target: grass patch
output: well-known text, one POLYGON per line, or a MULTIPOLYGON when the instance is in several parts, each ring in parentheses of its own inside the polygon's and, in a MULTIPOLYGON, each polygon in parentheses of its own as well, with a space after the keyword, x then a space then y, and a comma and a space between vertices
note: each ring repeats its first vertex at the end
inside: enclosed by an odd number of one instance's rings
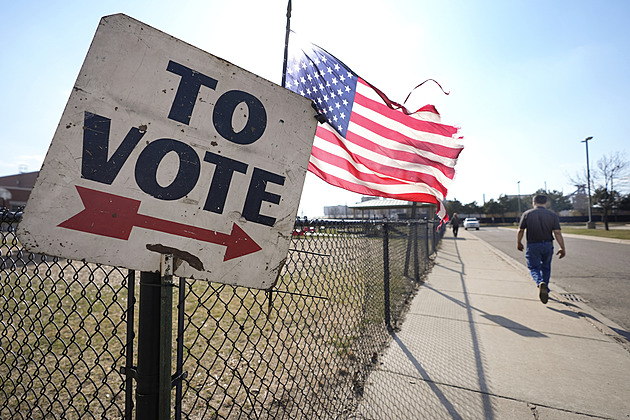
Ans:
MULTIPOLYGON (((610 230, 606 231, 602 223, 597 223, 596 229, 588 229, 585 224, 561 224, 562 233, 569 234, 582 235, 586 236, 630 240, 630 229, 621 229, 615 227, 626 225, 609 223, 610 230)), ((516 230, 519 226, 513 225, 502 226, 516 230)))
POLYGON ((630 230, 626 229, 611 229, 606 231, 603 226, 599 226, 595 229, 588 229, 585 227, 577 227, 573 225, 569 225, 567 226, 562 226, 562 231, 563 233, 580 235, 597 237, 601 237, 615 239, 621 239, 630 240, 630 230))

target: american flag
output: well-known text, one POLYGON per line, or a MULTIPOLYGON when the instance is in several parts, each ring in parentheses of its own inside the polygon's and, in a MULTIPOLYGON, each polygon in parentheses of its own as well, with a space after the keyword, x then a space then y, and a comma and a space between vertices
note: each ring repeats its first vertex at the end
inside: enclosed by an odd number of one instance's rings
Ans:
POLYGON ((463 146, 455 140, 458 128, 440 123, 440 116, 435 107, 428 105, 413 113, 396 103, 391 101, 380 91, 365 81, 340 61, 326 51, 310 43, 303 42, 291 31, 285 83, 285 87, 312 100, 317 110, 326 120, 318 125, 309 163, 308 170, 331 184, 360 194, 393 198, 402 200, 437 204, 439 218, 449 220, 442 203, 447 196, 447 189, 455 174, 454 168, 463 146))

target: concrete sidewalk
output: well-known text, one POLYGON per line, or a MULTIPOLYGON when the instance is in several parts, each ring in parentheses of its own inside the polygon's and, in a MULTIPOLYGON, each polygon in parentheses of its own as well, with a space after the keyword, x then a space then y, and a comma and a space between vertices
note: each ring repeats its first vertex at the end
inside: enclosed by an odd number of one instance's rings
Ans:
POLYGON ((524 267, 469 232, 461 230, 456 240, 449 229, 443 240, 432 271, 414 299, 401 329, 393 334, 393 342, 380 358, 379 368, 369 376, 357 417, 368 419, 570 419, 630 419, 630 353, 627 342, 612 334, 599 320, 596 312, 562 300, 552 275, 550 301, 544 306, 538 299, 536 286, 524 267))

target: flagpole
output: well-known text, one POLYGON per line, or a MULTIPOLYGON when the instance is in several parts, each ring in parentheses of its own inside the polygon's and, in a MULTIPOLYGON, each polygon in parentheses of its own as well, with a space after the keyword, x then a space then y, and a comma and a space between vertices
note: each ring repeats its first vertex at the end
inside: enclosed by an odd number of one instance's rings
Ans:
POLYGON ((286 29, 285 40, 284 57, 282 75, 282 86, 285 86, 288 55, 288 45, 290 32, 290 28, 291 8, 292 10, 291 4, 291 0, 288 1, 287 12, 286 16, 287 18, 286 29))

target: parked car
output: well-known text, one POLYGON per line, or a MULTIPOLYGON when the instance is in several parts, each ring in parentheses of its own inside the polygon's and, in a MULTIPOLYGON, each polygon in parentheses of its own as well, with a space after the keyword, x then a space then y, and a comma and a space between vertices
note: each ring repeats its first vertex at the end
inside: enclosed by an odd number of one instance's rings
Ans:
POLYGON ((304 226, 300 228, 295 228, 292 234, 294 236, 303 236, 307 234, 311 234, 315 233, 315 227, 309 226, 304 226))
POLYGON ((15 211, 11 211, 6 208, 0 208, 0 231, 7 231, 11 232, 16 230, 17 224, 21 221, 22 215, 22 210, 15 211))
POLYGON ((480 224, 479 226, 479 221, 478 219, 473 217, 470 217, 465 219, 463 224, 466 231, 469 228, 474 228, 477 230, 479 230, 480 224))

